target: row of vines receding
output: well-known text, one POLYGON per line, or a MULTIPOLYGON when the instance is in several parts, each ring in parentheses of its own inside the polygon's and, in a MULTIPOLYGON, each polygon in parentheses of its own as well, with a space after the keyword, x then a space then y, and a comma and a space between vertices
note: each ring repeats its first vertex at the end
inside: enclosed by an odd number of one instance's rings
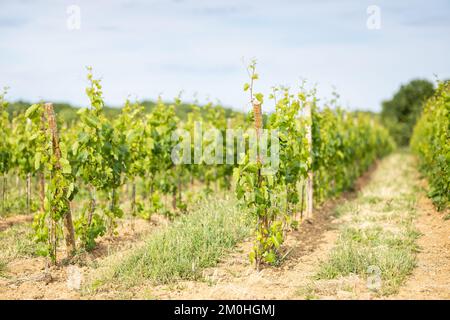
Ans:
POLYGON ((57 119, 51 103, 39 103, 31 106, 24 112, 9 115, 5 92, 0 95, 1 134, 0 139, 0 174, 2 178, 1 203, 2 214, 15 210, 22 205, 27 213, 34 213, 33 227, 37 253, 49 257, 56 263, 61 243, 65 242, 65 253, 70 257, 78 252, 93 250, 102 235, 115 236, 119 222, 123 217, 149 219, 156 213, 171 219, 187 213, 192 205, 211 194, 225 196, 235 193, 241 204, 251 210, 255 227, 255 243, 249 257, 258 267, 262 264, 276 264, 283 258, 281 248, 287 231, 297 228, 302 221, 312 218, 312 206, 351 188, 354 182, 375 160, 391 151, 394 146, 389 134, 374 116, 366 113, 348 112, 338 106, 337 97, 320 105, 315 90, 306 90, 303 83, 296 92, 287 87, 274 87, 267 100, 273 103, 274 113, 264 113, 266 102, 262 93, 255 92, 254 87, 257 80, 256 66, 253 62, 248 69, 250 82, 243 87, 249 93, 252 109, 248 114, 232 111, 211 103, 201 106, 197 102, 189 104, 190 113, 182 120, 177 112, 183 103, 178 96, 173 103, 165 103, 161 99, 149 110, 138 102, 127 99, 119 115, 114 118, 106 116, 101 82, 93 77, 92 70, 88 69, 88 86, 86 90, 90 106, 79 110, 75 121, 68 123, 57 119), (244 132, 243 141, 238 141, 227 129, 244 132), (260 155, 265 150, 270 161, 260 155), (249 146, 255 143, 258 147, 256 151, 249 146), (25 198, 21 191, 24 185, 25 181, 25 198), (236 146, 243 145, 243 151, 236 146))
MULTIPOLYGON (((261 129, 266 129, 269 137, 276 131, 278 141, 277 148, 267 144, 268 158, 274 152, 278 153, 279 168, 274 172, 270 171, 274 162, 261 161, 261 157, 257 157, 256 161, 252 161, 251 148, 247 151, 240 166, 235 169, 236 193, 253 212, 256 222, 255 244, 250 254, 250 258, 259 267, 261 263, 277 264, 282 257, 280 249, 287 230, 294 228, 305 218, 310 219, 313 203, 319 203, 350 188, 354 182, 376 159, 385 155, 393 150, 394 143, 387 131, 372 115, 347 112, 337 106, 337 96, 320 108, 315 90, 306 91, 303 85, 295 94, 291 89, 283 87, 274 87, 268 98, 275 104, 275 111, 266 117, 262 117, 263 94, 254 92, 254 85, 258 77, 254 62, 248 68, 250 81, 244 85, 244 90, 250 92, 250 100, 253 107, 251 114, 253 118, 257 139, 261 139, 261 129), (304 208, 310 207, 304 216, 304 208)), ((247 137, 247 144, 251 143, 252 137, 247 137)))
POLYGON ((430 188, 429 195, 438 210, 446 210, 450 202, 450 81, 440 82, 434 96, 427 100, 424 106, 422 114, 417 123, 414 129, 411 141, 411 149, 418 155, 420 163, 421 170, 428 179, 430 188))

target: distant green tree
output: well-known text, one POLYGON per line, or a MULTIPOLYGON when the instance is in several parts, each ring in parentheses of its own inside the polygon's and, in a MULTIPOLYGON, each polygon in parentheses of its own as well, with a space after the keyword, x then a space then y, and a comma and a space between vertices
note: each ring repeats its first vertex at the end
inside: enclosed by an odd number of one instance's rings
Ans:
POLYGON ((399 90, 394 94, 393 98, 382 103, 382 111, 381 115, 384 123, 399 146, 405 146, 409 144, 410 137, 411 137, 413 128, 417 120, 420 115, 425 101, 435 93, 434 85, 430 81, 422 79, 414 79, 407 84, 401 86, 399 90))
MULTIPOLYGON (((53 103, 54 110, 56 114, 59 125, 64 123, 70 126, 80 118, 77 114, 79 107, 68 103, 53 103)), ((32 103, 20 100, 8 104, 7 111, 10 117, 26 111, 27 109, 32 103)), ((186 103, 182 103, 175 109, 175 113, 178 118, 184 121, 188 120, 188 114, 192 112, 193 110, 191 105, 186 103)), ((103 111, 106 118, 110 120, 116 119, 121 114, 121 108, 109 106, 104 106, 103 111)), ((155 102, 148 100, 141 102, 141 104, 144 108, 144 113, 149 114, 156 106, 155 102)), ((213 108, 222 110, 223 109, 227 118, 232 117, 237 114, 241 113, 230 108, 219 106, 214 106, 213 108)), ((205 116, 205 111, 203 107, 201 110, 203 116, 205 116)), ((165 105, 169 106, 172 102, 164 102, 165 105)))

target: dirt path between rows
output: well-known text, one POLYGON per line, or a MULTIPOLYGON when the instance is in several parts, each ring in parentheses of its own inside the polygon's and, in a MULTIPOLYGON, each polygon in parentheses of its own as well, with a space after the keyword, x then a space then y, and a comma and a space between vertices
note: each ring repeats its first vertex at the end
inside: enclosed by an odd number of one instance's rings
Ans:
POLYGON ((420 251, 417 258, 418 263, 412 274, 405 284, 400 290, 398 294, 390 298, 397 299, 450 299, 450 220, 443 219, 445 214, 437 212, 429 199, 422 195, 419 200, 418 205, 418 216, 416 220, 416 226, 422 235, 418 241, 420 251))
POLYGON ((1 218, 0 216, 0 232, 5 230, 16 224, 30 222, 33 220, 33 216, 31 215, 20 215, 16 216, 9 217, 5 218, 1 218))
MULTIPOLYGON (((315 210, 313 223, 303 222, 297 231, 290 232, 283 245, 285 256, 280 266, 264 268, 258 272, 249 261, 248 254, 252 245, 252 239, 244 241, 215 267, 204 270, 202 281, 179 281, 173 284, 156 286, 148 281, 135 287, 129 288, 125 292, 113 289, 104 292, 83 294, 79 291, 70 289, 67 282, 70 271, 65 265, 46 269, 44 258, 32 257, 16 259, 8 265, 6 277, 0 277, 0 299, 127 299, 131 298, 148 299, 450 299, 450 220, 444 220, 445 214, 437 212, 422 190, 417 193, 416 217, 414 221, 415 226, 422 235, 418 240, 420 251, 417 255, 417 266, 396 294, 386 297, 374 295, 365 288, 365 280, 352 275, 347 277, 323 281, 315 281, 314 278, 321 264, 326 260, 336 244, 344 218, 335 216, 336 208, 344 204, 358 203, 359 197, 366 198, 367 214, 391 214, 379 209, 387 204, 385 200, 373 205, 369 196, 374 190, 386 193, 386 199, 402 193, 402 189, 396 189, 395 176, 402 167, 409 168, 417 174, 413 164, 405 164, 405 159, 395 155, 384 159, 358 180, 355 191, 346 193, 337 199, 326 202, 322 207, 315 210), (394 179, 390 188, 384 186, 386 179, 394 179)), ((143 221, 138 222, 133 233, 128 223, 121 226, 118 239, 102 239, 97 249, 86 257, 87 261, 84 265, 79 265, 79 270, 86 276, 97 271, 97 267, 102 260, 122 256, 143 242, 143 237, 168 222, 158 220, 151 224, 143 221)), ((0 231, 18 223, 29 222, 20 216, 0 221, 0 231)), ((415 178, 404 181, 417 185, 419 180, 415 178)))
MULTIPOLYGON (((254 265, 249 262, 248 254, 253 243, 250 239, 240 244, 235 251, 223 259, 216 267, 205 269, 203 281, 180 281, 175 284, 155 286, 150 283, 145 283, 138 287, 130 289, 134 298, 149 299, 299 299, 299 289, 309 284, 318 264, 325 259, 335 243, 338 233, 338 221, 334 216, 334 211, 337 206, 356 197, 358 191, 366 185, 370 179, 377 166, 375 165, 355 183, 355 191, 345 193, 335 200, 327 201, 322 207, 315 210, 313 222, 304 222, 300 225, 298 230, 289 233, 283 245, 286 257, 280 267, 267 267, 259 271, 255 270, 254 265)), ((116 295, 111 291, 109 294, 103 294, 102 298, 111 297, 116 295)))
POLYGON ((416 229, 423 234, 418 241, 420 251, 417 255, 417 266, 396 294, 384 296, 368 290, 365 279, 355 275, 328 280, 316 281, 314 277, 322 263, 326 261, 340 234, 339 228, 351 217, 335 218, 333 214, 336 207, 343 203, 352 205, 352 198, 357 207, 362 200, 366 202, 366 213, 370 215, 386 215, 388 223, 390 214, 396 214, 381 208, 391 205, 391 197, 402 197, 408 185, 416 187, 420 184, 415 162, 411 155, 394 154, 381 161, 377 168, 360 179, 357 185, 357 192, 345 194, 340 200, 328 202, 326 206, 315 211, 315 219, 313 224, 303 223, 297 231, 291 232, 283 245, 289 254, 279 267, 266 268, 258 272, 248 261, 248 253, 252 245, 250 240, 243 243, 230 255, 213 268, 204 271, 204 279, 200 281, 180 281, 174 284, 155 286, 150 283, 145 283, 138 287, 131 289, 133 297, 151 299, 450 299, 450 220, 445 221, 442 214, 438 214, 423 191, 418 191, 415 209, 417 216, 413 223, 416 229), (381 202, 372 204, 370 196, 373 192, 381 194, 381 202), (409 180, 395 178, 395 174, 402 174, 402 169, 410 172, 409 180), (386 179, 394 179, 386 185, 386 179))
MULTIPOLYGON (((51 300, 60 299, 83 299, 90 298, 81 296, 79 288, 87 275, 95 272, 97 265, 106 259, 111 259, 116 255, 120 255, 142 244, 144 238, 157 229, 168 224, 167 219, 161 216, 153 215, 151 221, 140 219, 122 221, 117 230, 117 235, 113 237, 106 235, 99 239, 96 248, 89 253, 85 252, 74 258, 75 265, 67 265, 59 261, 57 266, 49 265, 47 258, 34 256, 19 257, 8 263, 6 270, 0 277, 0 299, 47 299, 51 300), (78 280, 82 282, 77 285, 78 280)), ((65 257, 64 250, 58 256, 65 257)))
POLYGON ((204 271, 205 281, 200 282, 192 281, 185 281, 169 286, 159 286, 149 290, 147 285, 147 291, 138 292, 136 297, 143 298, 168 299, 291 299, 296 298, 296 290, 301 286, 307 284, 309 277, 315 273, 315 267, 320 260, 324 259, 336 240, 337 233, 331 221, 329 226, 321 225, 315 225, 315 234, 311 236, 311 241, 305 242, 301 240, 307 231, 291 233, 286 240, 286 247, 292 249, 292 256, 279 268, 266 268, 258 272, 248 261, 248 255, 252 242, 248 241, 240 245, 237 251, 226 259, 215 268, 204 271), (297 246, 300 242, 303 246, 297 246))

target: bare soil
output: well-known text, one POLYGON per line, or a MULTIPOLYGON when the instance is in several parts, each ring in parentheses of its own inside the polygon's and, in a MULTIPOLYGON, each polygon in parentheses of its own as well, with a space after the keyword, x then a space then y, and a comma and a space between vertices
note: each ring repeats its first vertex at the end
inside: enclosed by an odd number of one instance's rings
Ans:
MULTIPOLYGON (((7 269, 3 277, 0 276, 0 299, 78 299, 89 298, 82 296, 78 287, 70 286, 70 281, 77 281, 75 277, 79 277, 82 283, 86 275, 95 272, 96 266, 104 259, 106 259, 112 255, 119 255, 131 250, 142 243, 144 237, 160 227, 165 225, 169 222, 162 216, 154 215, 150 222, 139 218, 133 221, 127 220, 120 224, 117 230, 118 234, 115 236, 105 236, 100 239, 96 248, 90 252, 81 253, 74 259, 76 274, 73 273, 73 265, 67 265, 62 258, 56 266, 50 265, 47 258, 39 257, 32 257, 16 259, 8 264, 7 269)), ((63 258, 65 253, 62 251, 57 254, 63 258)))
MULTIPOLYGON (((316 271, 317 266, 328 254, 333 247, 338 235, 337 226, 338 221, 333 215, 336 206, 355 197, 360 189, 366 185, 377 166, 377 163, 355 183, 355 191, 342 194, 339 198, 328 201, 314 212, 314 218, 310 221, 303 221, 298 229, 289 233, 283 245, 284 251, 284 259, 279 267, 266 267, 256 272, 254 265, 249 263, 248 254, 252 246, 252 240, 248 240, 240 244, 233 253, 226 257, 215 267, 204 270, 204 281, 180 281, 175 284, 155 286, 148 282, 130 289, 129 295, 134 298, 145 299, 298 299, 298 289, 308 284, 316 271)), ((109 294, 102 293, 102 298, 114 298, 121 293, 109 292, 109 294)))
POLYGON ((18 216, 14 216, 5 218, 0 217, 0 232, 5 230, 16 224, 30 222, 33 220, 33 217, 29 215, 16 215, 18 216))
POLYGON ((420 251, 417 258, 418 263, 412 274, 405 284, 400 290, 398 294, 391 297, 393 299, 450 299, 450 220, 444 220, 445 213, 440 213, 436 211, 430 200, 421 194, 418 205, 418 211, 419 215, 416 220, 416 226, 422 235, 418 241, 420 251))
MULTIPOLYGON (((380 169, 376 166, 357 181, 355 192, 347 192, 337 199, 329 201, 315 211, 313 221, 303 221, 297 231, 290 232, 285 241, 283 262, 277 267, 267 267, 257 272, 248 259, 248 253, 252 245, 250 238, 242 243, 215 267, 204 270, 203 281, 180 281, 173 284, 156 286, 150 283, 143 283, 124 292, 118 292, 113 289, 109 292, 81 294, 80 290, 71 286, 71 282, 77 282, 77 278, 73 278, 73 269, 61 262, 56 266, 48 266, 46 259, 38 257, 16 259, 8 264, 6 271, 0 278, 0 299, 114 299, 127 298, 150 299, 301 299, 308 298, 309 288, 318 285, 312 280, 320 265, 327 257, 335 245, 339 233, 338 226, 342 221, 334 216, 336 206, 354 198, 367 184, 380 169)), ((417 256, 417 266, 397 294, 387 297, 391 299, 450 299, 450 220, 444 220, 444 213, 438 213, 421 191, 418 196, 416 227, 422 234, 418 241, 420 251, 417 256)), ((120 257, 143 243, 143 239, 157 228, 167 225, 168 221, 162 217, 154 216, 151 222, 140 219, 135 220, 133 229, 130 220, 119 226, 118 237, 103 237, 94 251, 81 255, 75 271, 79 273, 82 280, 95 271, 100 262, 113 256, 120 257)), ((318 298, 333 299, 368 299, 381 298, 356 289, 362 284, 358 277, 347 277, 344 282, 339 279, 327 282, 327 286, 335 286, 330 296, 324 295, 318 298), (342 290, 343 286, 353 285, 353 290, 342 290)), ((25 216, 18 216, 0 220, 0 232, 17 223, 29 223, 32 218, 25 216)), ((389 176, 385 179, 396 178, 389 176)))
MULTIPOLYGON (((305 221, 300 226, 299 231, 293 231, 288 235, 284 245, 287 254, 281 266, 268 268, 258 271, 248 262, 248 253, 252 245, 250 240, 239 245, 235 252, 222 260, 216 267, 204 270, 204 281, 180 281, 175 284, 154 286, 150 283, 145 283, 130 290, 130 297, 150 299, 358 299, 450 299, 450 220, 444 221, 444 213, 438 213, 422 191, 417 194, 418 200, 416 208, 417 217, 414 225, 423 234, 418 241, 420 251, 417 256, 417 266, 397 294, 386 296, 379 295, 367 289, 365 280, 355 275, 324 281, 315 281, 314 277, 321 263, 326 260, 336 241, 339 234, 338 227, 344 221, 333 216, 334 208, 340 203, 351 200, 376 176, 376 185, 384 179, 396 178, 394 174, 401 165, 413 170, 414 184, 420 183, 417 172, 412 168, 416 162, 406 159, 408 164, 394 163, 405 158, 393 157, 382 160, 383 168, 376 167, 357 181, 356 192, 344 194, 339 200, 329 201, 321 208, 315 211, 315 219, 310 223, 305 221)), ((403 193, 401 189, 390 189, 382 187, 381 192, 393 196, 392 192, 403 193)), ((114 297, 116 293, 110 292, 106 297, 114 297)))

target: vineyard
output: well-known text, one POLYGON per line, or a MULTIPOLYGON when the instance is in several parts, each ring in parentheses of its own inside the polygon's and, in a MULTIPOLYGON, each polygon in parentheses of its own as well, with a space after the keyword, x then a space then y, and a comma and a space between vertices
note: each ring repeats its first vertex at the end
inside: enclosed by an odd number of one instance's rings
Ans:
MULTIPOLYGON (((91 105, 78 110, 75 121, 65 121, 55 112, 53 104, 41 102, 10 113, 6 89, 0 96, 1 117, 0 146, 1 203, 0 238, 0 295, 31 282, 48 285, 65 283, 61 274, 75 266, 85 280, 71 291, 88 298, 112 290, 123 290, 144 282, 151 287, 186 281, 198 281, 205 278, 205 271, 224 263, 231 252, 241 245, 243 253, 238 263, 247 264, 256 272, 275 270, 288 264, 296 249, 291 240, 299 234, 306 243, 319 236, 317 229, 329 222, 324 215, 331 204, 350 196, 359 196, 361 181, 382 161, 390 161, 415 182, 419 178, 399 164, 405 163, 414 166, 409 154, 398 156, 395 143, 376 115, 362 112, 349 112, 340 107, 337 95, 328 101, 320 100, 315 89, 307 89, 304 83, 297 88, 276 87, 267 95, 256 91, 259 77, 254 62, 248 68, 249 79, 243 88, 251 107, 250 113, 229 112, 219 105, 182 102, 179 96, 171 104, 160 99, 149 112, 137 101, 127 100, 117 116, 106 116, 102 85, 88 67, 86 92, 91 105), (15 272, 15 262, 33 260, 41 269, 28 279, 15 272), (181 105, 188 105, 191 111, 182 119, 177 111, 181 105), (274 106, 274 112, 265 112, 267 105, 274 106)), ((366 216, 368 225, 379 218, 385 223, 364 230, 349 225, 325 265, 317 273, 319 278, 332 279, 340 275, 359 274, 365 279, 367 268, 376 264, 393 278, 387 278, 381 294, 394 294, 414 268, 416 232, 412 226, 413 215, 383 218, 391 210, 414 210, 414 189, 401 181, 389 191, 393 198, 386 199, 387 193, 379 190, 363 197, 364 205, 355 200, 356 208, 386 204, 377 216, 356 215, 345 203, 333 209, 337 213, 347 211, 354 221, 366 216), (373 249, 372 242, 382 240, 397 247, 383 256, 364 259, 348 248, 356 248, 360 255, 373 249), (362 263, 347 270, 337 256, 343 252, 349 260, 362 263), (382 228, 393 221, 398 224, 399 234, 389 234, 382 228), (410 260, 385 263, 396 255, 410 260), (394 195, 402 188, 406 189, 397 199, 394 195)), ((450 191, 449 83, 441 83, 435 95, 427 103, 414 131, 412 147, 430 184, 429 196, 441 212, 447 212, 450 191)), ((319 292, 308 287, 308 295, 319 292)))
POLYGON ((421 164, 421 168, 430 181, 430 187, 429 195, 439 210, 445 210, 448 206, 450 202, 450 136, 449 132, 450 124, 450 82, 441 82, 435 95, 426 102, 423 113, 415 127, 411 143, 413 151, 419 156, 421 164))

